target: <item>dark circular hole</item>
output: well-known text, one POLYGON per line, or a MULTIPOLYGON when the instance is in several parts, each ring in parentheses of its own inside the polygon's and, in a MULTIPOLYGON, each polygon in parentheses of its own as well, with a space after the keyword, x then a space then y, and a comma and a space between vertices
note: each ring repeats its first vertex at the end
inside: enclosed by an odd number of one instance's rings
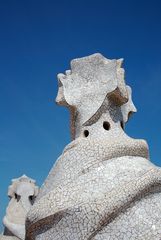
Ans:
POLYGON ((106 121, 104 121, 103 124, 103 128, 108 131, 110 128, 110 123, 106 121))
POLYGON ((32 201, 33 201, 34 197, 32 194, 30 197, 29 195, 29 200, 32 201))
POLYGON ((34 196, 32 195, 30 195, 29 198, 30 203, 33 204, 34 202, 34 196))
POLYGON ((87 137, 88 137, 89 133, 89 131, 87 130, 84 131, 84 136, 87 137))

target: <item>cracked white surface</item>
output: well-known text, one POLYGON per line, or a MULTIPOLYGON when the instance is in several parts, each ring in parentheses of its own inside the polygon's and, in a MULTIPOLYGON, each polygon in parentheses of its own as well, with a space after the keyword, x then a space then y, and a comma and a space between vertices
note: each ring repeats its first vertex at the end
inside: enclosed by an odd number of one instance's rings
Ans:
POLYGON ((137 112, 132 100, 130 87, 124 84, 124 70, 121 68, 122 60, 111 60, 107 59, 100 54, 95 54, 84 58, 76 59, 71 62, 71 69, 64 74, 58 74, 59 90, 56 100, 58 104, 67 106, 71 112, 71 133, 73 140, 64 150, 54 165, 45 181, 35 202, 28 214, 26 226, 27 227, 26 240, 107 240, 107 239, 114 240, 118 239, 129 240, 139 239, 142 240, 161 240, 161 170, 150 162, 147 141, 133 139, 126 135, 123 128, 132 112, 137 112))
POLYGON ((15 239, 21 239, 21 240, 25 239, 25 226, 26 216, 34 201, 38 193, 38 188, 35 184, 35 181, 25 175, 24 175, 19 178, 15 179, 12 180, 12 184, 9 186, 8 191, 8 195, 10 198, 10 200, 6 210, 6 214, 3 219, 3 223, 5 227, 4 232, 4 234, 0 236, 0 239, 4 240, 15 239))

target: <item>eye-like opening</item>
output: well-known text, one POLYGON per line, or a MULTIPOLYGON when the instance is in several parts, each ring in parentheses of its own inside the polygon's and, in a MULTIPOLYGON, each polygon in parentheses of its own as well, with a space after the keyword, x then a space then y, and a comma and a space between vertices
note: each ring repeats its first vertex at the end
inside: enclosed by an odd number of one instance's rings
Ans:
POLYGON ((18 203, 19 199, 20 201, 21 196, 16 193, 15 192, 14 196, 18 203))
POLYGON ((109 129, 110 131, 110 123, 106 121, 104 121, 103 124, 103 128, 108 131, 109 129))
POLYGON ((29 197, 30 202, 33 202, 34 201, 34 197, 35 196, 31 195, 29 197))
POLYGON ((84 130, 84 136, 87 137, 88 137, 89 133, 89 131, 88 130, 84 130))

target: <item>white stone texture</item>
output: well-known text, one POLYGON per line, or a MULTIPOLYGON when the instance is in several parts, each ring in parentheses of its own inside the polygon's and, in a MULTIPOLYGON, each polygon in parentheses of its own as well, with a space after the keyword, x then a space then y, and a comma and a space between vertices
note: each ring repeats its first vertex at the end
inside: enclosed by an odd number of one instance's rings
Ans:
POLYGON ((25 226, 26 216, 34 201, 38 193, 38 188, 35 184, 34 180, 24 175, 19 178, 15 179, 12 180, 12 184, 9 186, 8 191, 8 195, 10 199, 8 206, 6 210, 6 214, 3 219, 3 223, 5 227, 4 234, 4 235, 0 237, 0 239, 10 239, 10 238, 14 240, 16 236, 19 239, 25 239, 25 226))
POLYGON ((26 240, 111 240, 115 239, 132 240, 136 239, 145 240, 161 240, 161 169, 152 164, 149 159, 148 144, 143 140, 138 140, 128 137, 124 131, 124 127, 132 112, 137 112, 132 100, 130 87, 124 84, 124 70, 121 68, 122 60, 111 60, 107 59, 100 54, 95 54, 84 58, 73 60, 71 63, 71 70, 66 71, 66 75, 58 74, 59 90, 56 100, 58 104, 67 106, 71 112, 71 133, 73 140, 70 144, 66 146, 62 154, 58 159, 51 170, 40 191, 34 204, 28 213, 26 226, 27 230, 26 235, 26 240))

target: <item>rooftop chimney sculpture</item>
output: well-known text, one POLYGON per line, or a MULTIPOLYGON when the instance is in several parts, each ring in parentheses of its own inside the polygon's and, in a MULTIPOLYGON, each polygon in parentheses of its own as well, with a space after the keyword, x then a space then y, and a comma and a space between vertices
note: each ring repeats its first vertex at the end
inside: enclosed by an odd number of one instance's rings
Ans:
POLYGON ((131 92, 131 88, 125 84, 124 77, 124 70, 122 67, 122 59, 116 60, 110 60, 98 53, 90 56, 78 59, 74 59, 71 63, 71 70, 67 70, 65 74, 58 74, 58 81, 59 87, 56 102, 61 105, 68 107, 71 113, 71 133, 73 140, 64 150, 54 165, 40 190, 35 202, 28 213, 26 225, 26 240, 95 240, 122 239, 157 240, 161 239, 161 169, 152 164, 149 159, 148 144, 143 140, 137 140, 127 136, 123 129, 131 114, 137 111, 132 101, 131 92))
POLYGON ((0 235, 0 240, 24 240, 25 238, 25 226, 26 216, 30 208, 33 204, 38 193, 38 188, 35 183, 35 180, 34 180, 30 178, 25 175, 24 175, 19 178, 13 179, 11 184, 8 189, 8 195, 10 199, 9 203, 6 210, 6 214, 3 219, 3 223, 5 227, 3 235, 0 235))

